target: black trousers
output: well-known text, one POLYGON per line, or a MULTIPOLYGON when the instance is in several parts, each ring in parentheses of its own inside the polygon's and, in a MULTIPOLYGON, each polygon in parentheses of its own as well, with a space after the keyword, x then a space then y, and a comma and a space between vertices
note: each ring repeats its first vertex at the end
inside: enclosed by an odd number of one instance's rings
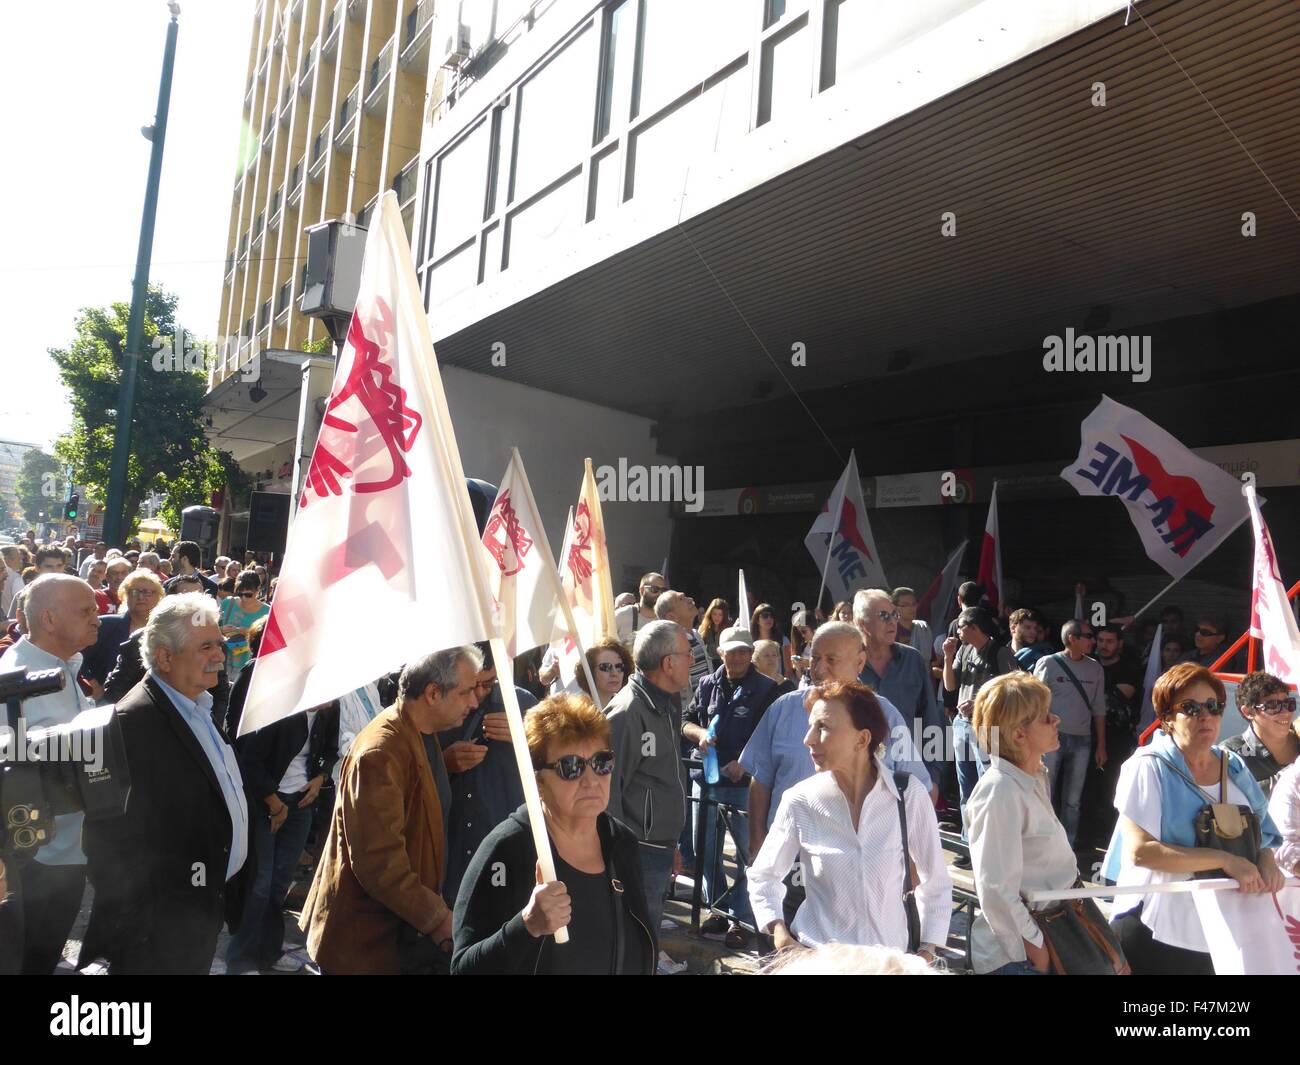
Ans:
POLYGON ((59 963, 70 931, 77 917, 86 884, 86 867, 82 865, 44 865, 34 860, 25 863, 17 873, 21 885, 24 937, 22 975, 51 975, 59 963))
POLYGON ((1134 976, 1159 975, 1193 975, 1215 976, 1210 954, 1176 947, 1154 940, 1152 932, 1141 920, 1141 907, 1112 922, 1134 976))

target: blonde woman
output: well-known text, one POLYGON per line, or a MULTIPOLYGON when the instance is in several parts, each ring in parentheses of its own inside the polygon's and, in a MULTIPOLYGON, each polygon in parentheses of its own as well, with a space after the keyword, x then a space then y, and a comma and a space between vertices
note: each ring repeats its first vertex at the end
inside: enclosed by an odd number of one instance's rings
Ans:
POLYGON ((975 698, 973 725, 982 749, 991 752, 991 767, 980 779, 968 801, 970 849, 980 910, 971 930, 971 962, 976 974, 1025 975, 1049 972, 1048 949, 1021 893, 1029 890, 1066 890, 1078 879, 1077 862, 1063 826, 1053 810, 1043 756, 1059 748, 1059 718, 1051 712, 1051 690, 1028 673, 1020 672, 998 676, 983 686, 975 698))

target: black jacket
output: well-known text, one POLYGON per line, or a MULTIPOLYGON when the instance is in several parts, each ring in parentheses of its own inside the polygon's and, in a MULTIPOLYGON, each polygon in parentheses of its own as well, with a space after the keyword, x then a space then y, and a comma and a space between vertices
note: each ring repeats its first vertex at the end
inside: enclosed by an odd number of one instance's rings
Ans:
POLYGON ((131 783, 126 810, 121 816, 86 821, 82 833, 88 876, 94 888, 93 910, 81 952, 82 964, 103 956, 115 974, 207 974, 224 918, 236 929, 246 888, 253 881, 255 852, 250 839, 246 863, 228 883, 225 876, 233 840, 232 823, 214 771, 195 735, 151 675, 116 705, 131 783))
MULTIPOLYGON (((455 904, 452 974, 534 974, 542 963, 544 951, 556 949, 551 935, 534 938, 524 926, 522 914, 536 884, 536 853, 526 806, 522 806, 486 838, 467 869, 455 904)), ((652 929, 645 899, 637 842, 630 829, 603 812, 596 821, 607 868, 623 882, 624 935, 646 937, 650 975, 658 957, 657 929, 652 929)))
POLYGON ((96 642, 82 651, 83 659, 79 676, 96 681, 103 684, 117 662, 122 643, 130 636, 130 616, 118 614, 101 615, 96 642))
MULTIPOLYGON (((776 684, 751 665, 745 674, 736 682, 728 681, 725 664, 702 680, 695 698, 683 720, 707 730, 714 718, 718 719, 715 748, 720 767, 738 759, 775 695, 776 684)), ((748 783, 747 775, 738 783, 748 783)))
MULTIPOLYGON (((308 714, 296 713, 236 739, 234 744, 246 792, 252 802, 260 803, 275 792, 289 765, 308 740, 308 714)), ((319 775, 328 779, 338 758, 339 718, 339 703, 335 701, 315 712, 316 721, 311 728, 307 759, 307 779, 312 779, 319 775)))
POLYGON ((123 641, 119 647, 116 663, 104 681, 104 699, 109 702, 117 702, 126 696, 143 678, 146 672, 141 653, 140 646, 144 629, 140 629, 123 641))

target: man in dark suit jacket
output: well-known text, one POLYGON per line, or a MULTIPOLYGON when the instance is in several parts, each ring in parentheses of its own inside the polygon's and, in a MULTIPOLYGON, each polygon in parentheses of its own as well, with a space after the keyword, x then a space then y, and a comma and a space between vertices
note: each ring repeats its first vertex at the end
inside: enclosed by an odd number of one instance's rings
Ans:
POLYGON ((82 949, 81 964, 103 957, 115 974, 208 973, 224 918, 237 927, 243 892, 254 861, 249 839, 247 803, 235 754, 211 718, 211 697, 207 692, 225 658, 215 602, 200 592, 167 597, 151 614, 141 647, 149 673, 116 705, 132 783, 126 810, 121 816, 87 823, 82 837, 95 894, 93 912, 82 949))

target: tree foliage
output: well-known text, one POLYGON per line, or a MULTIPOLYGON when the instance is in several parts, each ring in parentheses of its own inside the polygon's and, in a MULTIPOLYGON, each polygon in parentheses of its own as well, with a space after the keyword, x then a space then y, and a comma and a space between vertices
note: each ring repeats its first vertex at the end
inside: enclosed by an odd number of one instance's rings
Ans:
MULTIPOLYGON (((203 432, 201 404, 207 389, 206 373, 193 365, 198 361, 169 358, 175 344, 175 312, 177 297, 151 285, 146 299, 144 337, 138 369, 131 443, 124 500, 127 532, 135 531, 141 502, 153 491, 165 492, 169 498, 163 516, 178 529, 180 511, 187 505, 209 502, 211 492, 225 483, 236 466, 230 455, 212 448, 203 432)), ((90 488, 98 498, 107 499, 121 375, 130 306, 120 301, 107 308, 86 308, 77 316, 74 341, 65 349, 48 349, 72 404, 73 428, 56 441, 55 455, 73 468, 75 481, 90 488)))
POLYGON ((66 493, 66 480, 62 465, 51 455, 38 449, 31 449, 24 454, 15 489, 19 505, 28 523, 35 526, 43 512, 49 519, 63 516, 58 512, 66 493))

